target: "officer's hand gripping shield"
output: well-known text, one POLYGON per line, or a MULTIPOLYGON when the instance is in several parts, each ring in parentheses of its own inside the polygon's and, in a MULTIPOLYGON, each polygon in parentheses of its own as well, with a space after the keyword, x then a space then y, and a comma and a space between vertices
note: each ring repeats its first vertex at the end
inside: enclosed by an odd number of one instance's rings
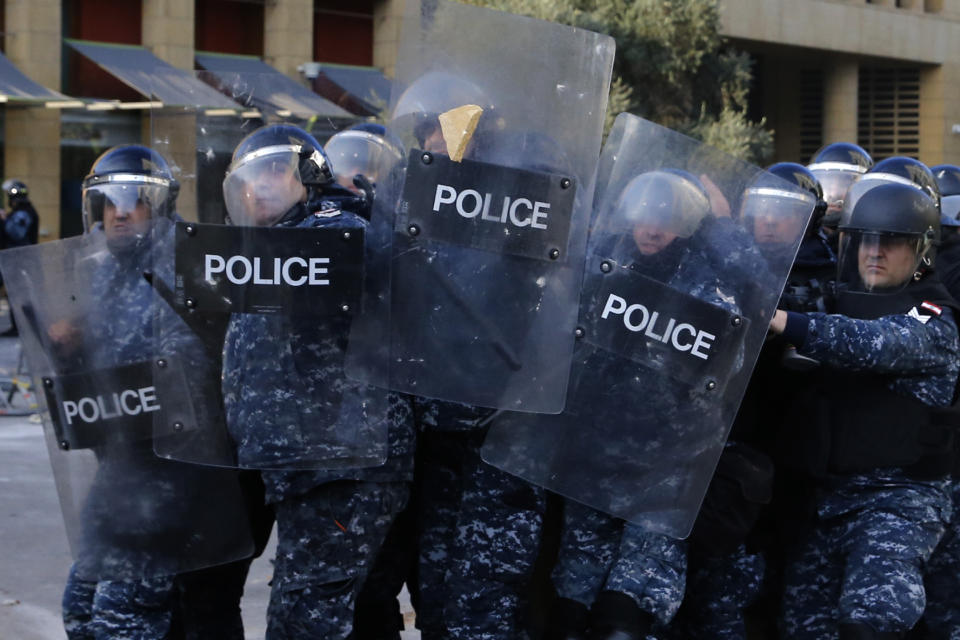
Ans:
POLYGON ((156 424, 159 456, 204 464, 257 469, 338 469, 377 466, 387 458, 388 392, 345 379, 342 365, 351 323, 360 314, 370 248, 366 240, 366 221, 354 212, 364 204, 364 198, 335 185, 321 147, 304 131, 315 124, 318 136, 349 124, 318 114, 270 110, 251 87, 263 86, 264 80, 237 73, 201 74, 197 76, 239 103, 236 111, 205 109, 201 103, 152 110, 153 146, 177 168, 181 187, 177 209, 195 221, 177 220, 156 260, 153 284, 172 309, 196 333, 200 346, 187 364, 191 392, 175 420, 156 424), (209 420, 210 398, 218 398, 219 419, 209 420))
POLYGON ((407 156, 379 184, 369 234, 389 259, 376 265, 379 288, 366 291, 364 321, 353 326, 347 373, 380 386, 421 396, 487 407, 553 413, 562 409, 576 322, 576 299, 584 250, 594 167, 598 155, 614 51, 613 39, 583 30, 454 3, 440 2, 415 6, 405 14, 388 127, 407 147, 407 156))
POLYGON ((752 216, 739 219, 745 187, 760 174, 760 170, 677 133, 627 114, 620 114, 607 141, 598 168, 596 197, 581 297, 577 344, 565 410, 558 416, 504 413, 494 419, 482 452, 485 461, 560 494, 656 532, 684 538, 691 529, 741 399, 802 234, 816 201, 810 196, 769 174, 771 189, 810 200, 806 207, 789 206, 766 213, 788 217, 783 228, 793 228, 788 260, 765 258, 753 240, 752 216))
POLYGON ((234 561, 252 555, 253 544, 237 473, 162 460, 154 455, 153 419, 168 420, 188 392, 182 365, 187 327, 158 312, 165 306, 142 277, 144 266, 149 265, 149 234, 131 247, 129 242, 116 243, 99 227, 89 235, 0 252, 0 263, 30 370, 38 387, 45 435, 67 532, 78 575, 85 580, 138 579, 179 573, 234 561))

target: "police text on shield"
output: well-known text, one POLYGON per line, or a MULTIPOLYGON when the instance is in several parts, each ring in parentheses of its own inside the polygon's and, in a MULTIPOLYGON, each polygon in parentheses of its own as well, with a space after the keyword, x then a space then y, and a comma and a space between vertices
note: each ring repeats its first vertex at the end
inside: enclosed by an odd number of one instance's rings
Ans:
POLYGON ((207 282, 214 282, 213 275, 224 274, 230 282, 236 285, 254 284, 278 286, 282 283, 291 286, 326 286, 331 283, 325 276, 328 272, 329 258, 313 257, 306 259, 296 256, 283 259, 276 257, 270 262, 262 261, 258 256, 251 259, 241 255, 237 255, 227 258, 214 254, 204 254, 204 277, 207 282))
POLYGON ((490 212, 494 196, 490 193, 483 194, 473 189, 465 189, 459 192, 453 187, 439 183, 436 188, 433 209, 438 214, 444 205, 453 205, 457 213, 464 218, 473 219, 479 215, 481 220, 503 224, 509 224, 520 228, 529 227, 536 229, 547 229, 546 221, 550 207, 549 203, 531 200, 523 197, 515 198, 504 196, 499 204, 499 211, 490 212))
POLYGON ((83 397, 78 400, 62 401, 62 408, 68 424, 72 425, 74 418, 78 417, 84 422, 90 424, 103 420, 124 416, 132 416, 157 411, 161 408, 157 401, 155 386, 150 386, 137 389, 129 389, 105 395, 99 395, 95 397, 83 397))
POLYGON ((610 314, 621 315, 626 328, 633 332, 643 332, 646 337, 670 345, 679 352, 688 352, 695 357, 705 360, 709 358, 709 351, 716 336, 705 331, 696 329, 693 325, 686 323, 679 323, 673 318, 667 318, 666 323, 661 319, 658 311, 651 311, 641 304, 628 304, 624 298, 610 293, 601 315, 601 319, 607 319, 610 314))

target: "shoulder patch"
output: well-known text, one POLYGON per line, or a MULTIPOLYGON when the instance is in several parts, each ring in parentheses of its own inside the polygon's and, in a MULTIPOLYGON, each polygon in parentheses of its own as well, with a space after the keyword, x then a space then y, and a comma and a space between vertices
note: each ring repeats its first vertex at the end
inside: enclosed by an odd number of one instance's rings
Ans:
POLYGON ((933 313, 938 316, 942 315, 942 309, 941 307, 930 302, 923 301, 920 306, 924 309, 933 313))
POLYGON ((928 315, 920 315, 917 307, 914 307, 905 315, 919 321, 924 324, 926 324, 932 316, 928 315))

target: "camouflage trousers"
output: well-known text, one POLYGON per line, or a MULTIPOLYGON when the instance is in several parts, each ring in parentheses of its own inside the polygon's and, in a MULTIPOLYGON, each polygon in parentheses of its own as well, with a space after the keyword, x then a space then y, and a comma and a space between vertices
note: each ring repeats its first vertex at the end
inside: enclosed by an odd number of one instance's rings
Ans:
POLYGON ((429 443, 425 445, 420 500, 422 523, 420 539, 418 626, 424 640, 446 639, 469 640, 509 640, 520 636, 526 602, 526 594, 538 553, 546 503, 546 491, 482 462, 479 451, 483 433, 426 431, 429 443))
POLYGON ((80 579, 73 567, 68 578, 62 601, 62 611, 66 635, 71 640, 166 640, 172 628, 175 605, 175 599, 173 578, 169 576, 136 580, 106 580, 95 582, 80 579))
POLYGON ((926 634, 922 637, 939 640, 960 640, 960 607, 957 603, 957 597, 960 592, 960 482, 954 480, 951 485, 954 514, 946 533, 930 559, 924 580, 927 597, 927 606, 923 616, 926 634))
POLYGON ((353 627, 355 601, 395 517, 403 508, 409 496, 408 482, 369 482, 341 480, 320 485, 305 494, 288 498, 275 504, 278 539, 272 590, 267 615, 267 640, 310 639, 338 640, 350 637, 353 627))
POLYGON ((560 597, 572 599, 591 607, 601 591, 610 590, 624 593, 632 598, 642 610, 653 615, 659 625, 667 625, 679 608, 685 592, 687 554, 685 541, 652 533, 576 502, 566 500, 562 536, 557 562, 552 573, 553 583, 560 597))
POLYGON ((788 560, 784 582, 784 626, 787 638, 826 640, 838 637, 838 625, 844 623, 866 624, 879 632, 903 633, 913 627, 920 618, 925 606, 923 568, 943 534, 951 509, 947 481, 916 481, 895 477, 872 482, 861 476, 848 482, 841 483, 821 492, 818 501, 818 519, 796 552, 788 560))
POLYGON ((240 603, 251 558, 224 565, 177 575, 173 580, 169 577, 134 580, 120 580, 96 582, 81 580, 72 569, 63 597, 62 608, 65 629, 70 640, 85 640, 103 638, 161 638, 165 640, 243 640, 244 634, 240 603))
POLYGON ((735 552, 725 555, 691 554, 688 572, 687 589, 683 604, 671 626, 671 636, 679 639, 694 638, 714 638, 722 640, 747 640, 744 611, 761 593, 766 564, 762 554, 749 552, 742 544, 735 552))

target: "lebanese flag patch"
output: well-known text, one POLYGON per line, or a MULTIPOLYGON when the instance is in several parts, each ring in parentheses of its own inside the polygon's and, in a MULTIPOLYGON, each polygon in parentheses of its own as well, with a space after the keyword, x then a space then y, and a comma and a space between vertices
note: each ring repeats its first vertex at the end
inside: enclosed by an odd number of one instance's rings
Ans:
POLYGON ((920 304, 920 307, 938 316, 942 315, 942 309, 941 307, 930 302, 925 301, 920 304))

